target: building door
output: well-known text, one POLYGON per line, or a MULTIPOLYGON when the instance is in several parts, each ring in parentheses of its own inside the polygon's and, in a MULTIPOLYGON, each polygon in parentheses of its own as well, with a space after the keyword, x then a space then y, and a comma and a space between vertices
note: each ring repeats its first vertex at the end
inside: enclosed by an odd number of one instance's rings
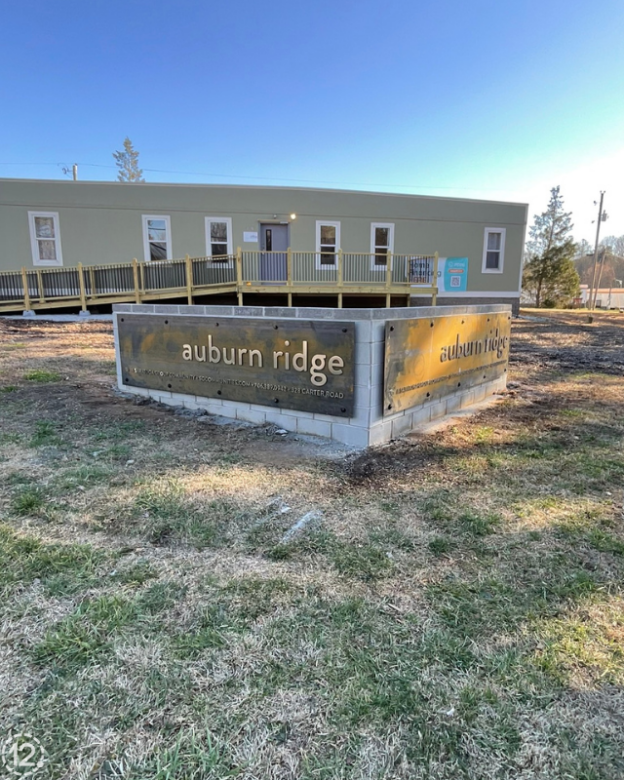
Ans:
POLYGON ((289 241, 289 226, 278 224, 261 224, 260 280, 265 281, 272 281, 276 282, 287 281, 287 252, 289 241))

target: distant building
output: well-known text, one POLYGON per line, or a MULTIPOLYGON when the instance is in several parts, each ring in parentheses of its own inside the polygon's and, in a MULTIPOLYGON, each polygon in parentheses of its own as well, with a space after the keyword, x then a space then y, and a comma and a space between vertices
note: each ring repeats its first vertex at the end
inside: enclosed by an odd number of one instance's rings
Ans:
MULTIPOLYGON (((617 284, 616 286, 609 288, 600 288, 595 292, 596 300, 596 307, 606 309, 624 309, 624 290, 621 285, 617 284)), ((581 306, 587 306, 589 298, 589 285, 583 283, 580 287, 581 294, 579 302, 581 306)))

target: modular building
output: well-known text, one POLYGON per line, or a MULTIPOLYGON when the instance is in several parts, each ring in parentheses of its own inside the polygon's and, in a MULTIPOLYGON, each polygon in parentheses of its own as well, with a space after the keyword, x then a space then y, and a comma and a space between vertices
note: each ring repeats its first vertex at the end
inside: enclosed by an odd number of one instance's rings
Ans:
MULTIPOLYGON (((621 280, 617 280, 616 286, 601 288, 592 291, 592 296, 595 296, 595 305, 597 308, 610 309, 624 309, 624 291, 621 280)), ((580 306, 586 306, 589 304, 589 285, 580 284, 580 306)))
POLYGON ((268 305, 430 305, 509 303, 517 311, 520 293, 521 262, 527 219, 527 204, 372 192, 284 187, 95 182, 2 179, 0 183, 0 311, 79 306, 83 309, 120 302, 143 302, 183 299, 189 303, 205 302, 268 305))

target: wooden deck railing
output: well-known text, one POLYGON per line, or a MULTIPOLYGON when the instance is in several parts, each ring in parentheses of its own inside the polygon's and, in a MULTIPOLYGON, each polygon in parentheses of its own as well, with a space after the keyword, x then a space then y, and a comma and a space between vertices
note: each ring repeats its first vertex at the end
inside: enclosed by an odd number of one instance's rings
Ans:
POLYGON ((84 312, 92 305, 126 302, 140 302, 185 297, 191 305, 195 297, 223 293, 236 293, 241 306, 244 293, 280 293, 288 295, 288 306, 292 305, 292 295, 298 293, 338 295, 338 306, 342 307, 344 294, 385 295, 388 307, 393 295, 410 295, 413 287, 418 287, 419 294, 430 294, 435 305, 438 256, 350 253, 340 250, 333 254, 287 250, 282 252, 245 251, 238 249, 236 254, 216 257, 198 257, 152 262, 138 262, 135 258, 132 263, 28 270, 0 272, 0 312, 79 306, 84 312))

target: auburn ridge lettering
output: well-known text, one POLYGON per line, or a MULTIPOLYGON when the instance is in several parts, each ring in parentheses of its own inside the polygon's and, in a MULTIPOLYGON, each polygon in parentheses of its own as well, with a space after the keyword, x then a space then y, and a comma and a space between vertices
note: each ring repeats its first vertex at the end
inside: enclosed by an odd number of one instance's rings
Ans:
MULTIPOLYGON (((308 361, 308 340, 303 340, 301 350, 291 356, 291 351, 286 351, 291 345, 290 340, 285 340, 283 344, 284 350, 272 350, 272 363, 274 370, 281 370, 303 372, 310 372, 310 382, 319 388, 327 383, 328 375, 324 371, 327 365, 327 372, 334 376, 341 376, 345 365, 343 358, 338 355, 329 356, 323 353, 314 354, 308 361)), ((183 344, 182 351, 182 358, 186 361, 208 362, 212 364, 217 364, 223 361, 224 365, 237 366, 245 366, 263 368, 265 363, 261 350, 238 347, 219 347, 214 344, 212 335, 208 335, 207 345, 197 345, 183 344)))
POLYGON ((494 335, 479 339, 462 343, 458 333, 455 344, 441 347, 440 361, 444 362, 448 360, 452 360, 479 355, 490 352, 496 352, 498 358, 502 358, 509 344, 509 336, 499 335, 499 329, 496 328, 494 335))

